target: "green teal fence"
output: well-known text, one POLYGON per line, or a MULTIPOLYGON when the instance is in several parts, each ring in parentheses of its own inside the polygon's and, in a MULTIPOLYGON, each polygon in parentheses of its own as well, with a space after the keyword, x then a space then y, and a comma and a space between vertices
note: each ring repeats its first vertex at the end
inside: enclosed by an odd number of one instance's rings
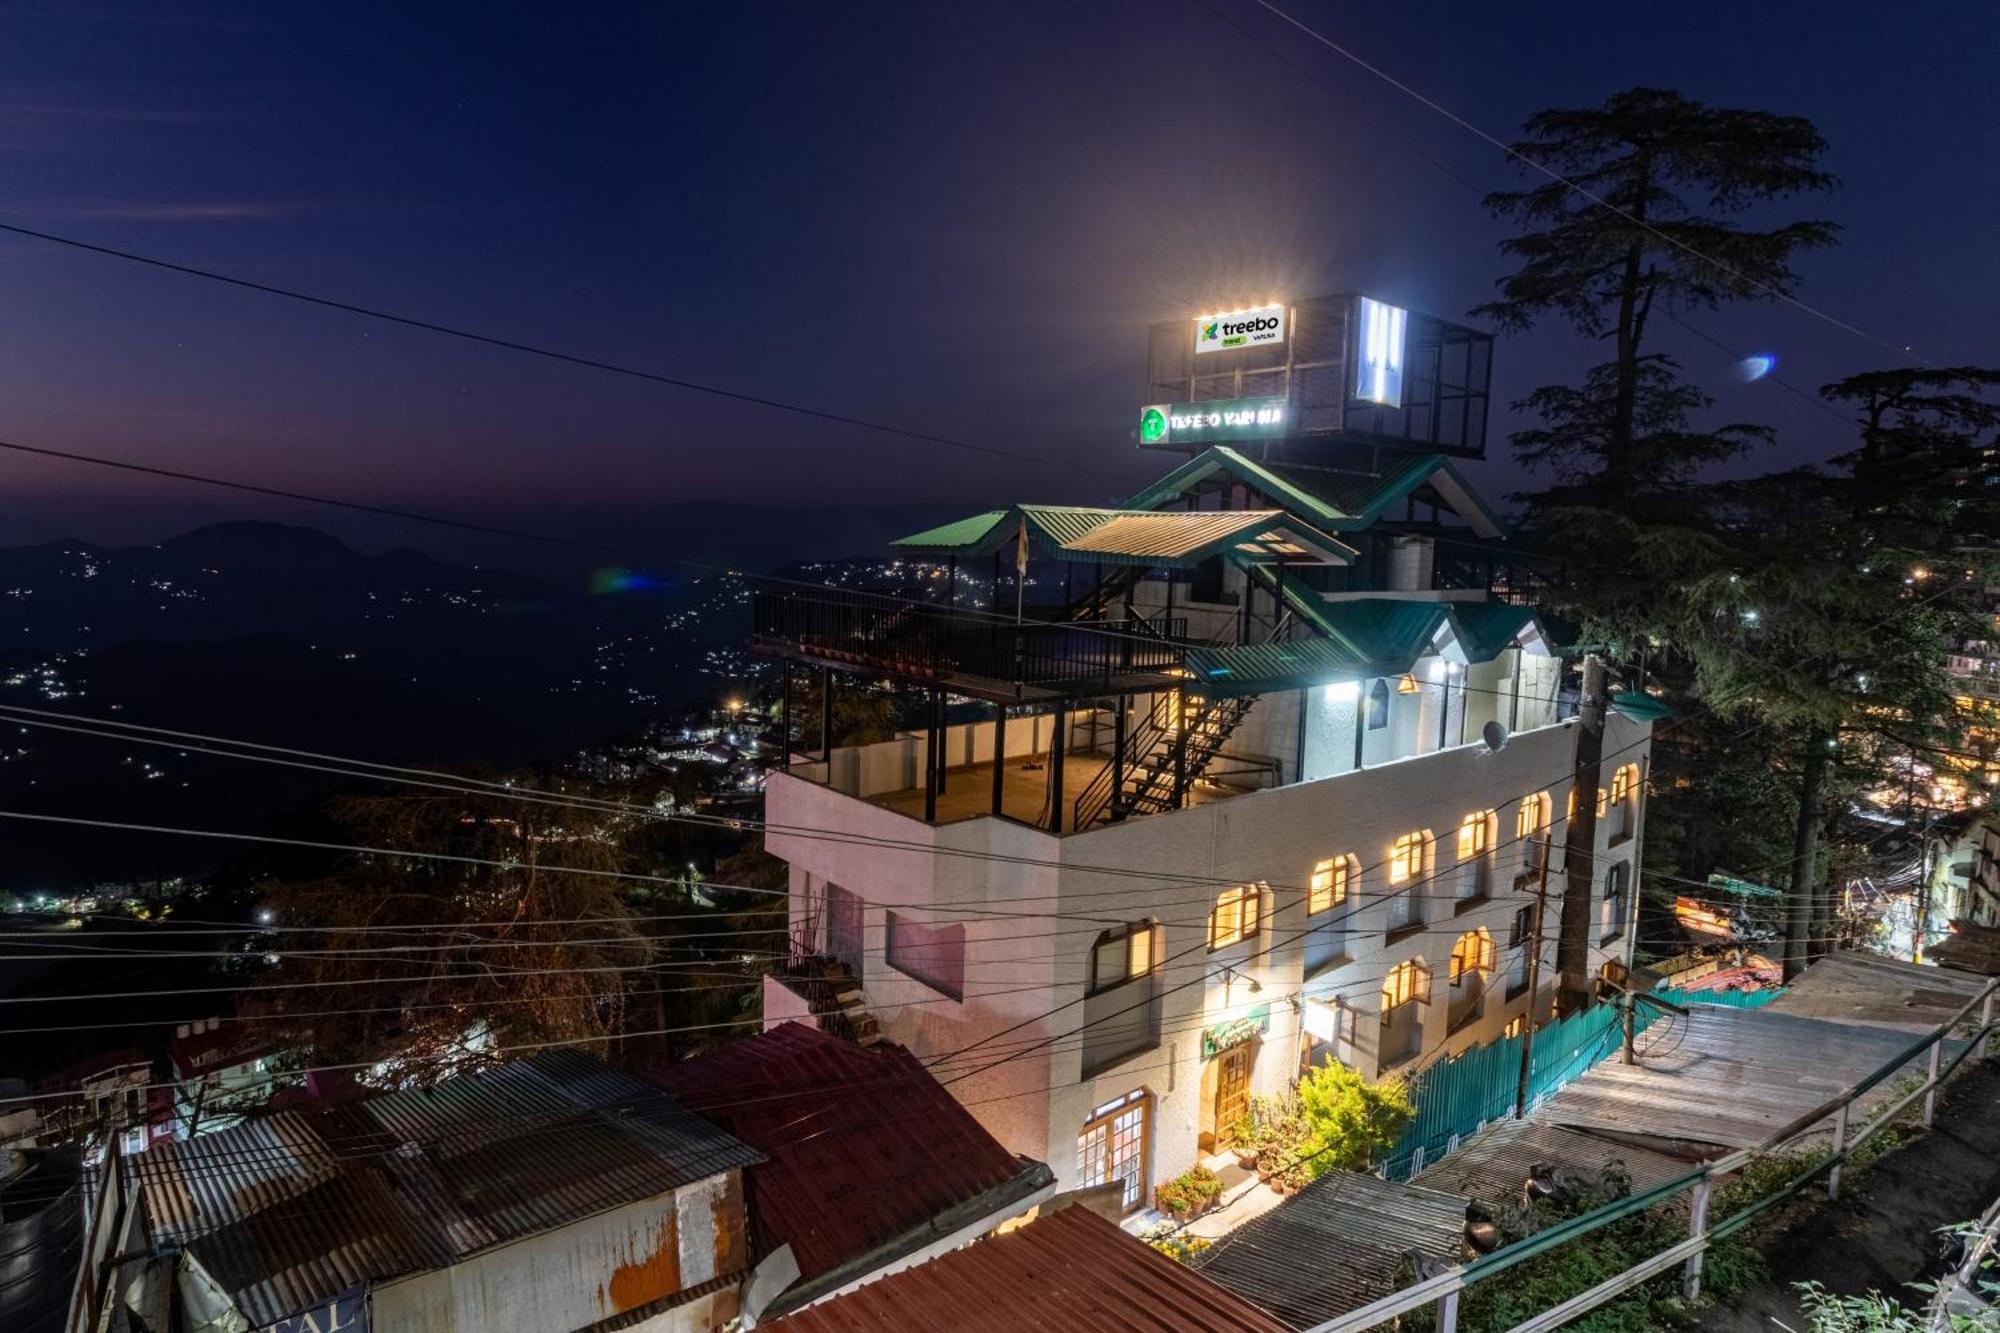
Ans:
MULTIPOLYGON (((1522 1038, 1515 1036, 1498 1039, 1427 1067, 1414 1078, 1410 1093, 1418 1113, 1386 1160, 1381 1172, 1389 1179, 1406 1179, 1454 1149, 1459 1141, 1491 1121, 1510 1116, 1517 1097, 1522 1038)), ((1599 1005, 1536 1030, 1531 1059, 1529 1101, 1531 1107, 1618 1050, 1622 1037, 1620 1010, 1611 1005, 1599 1005)), ((1783 993, 1781 989, 1752 992, 1686 992, 1663 986, 1655 993, 1672 1003, 1741 1008, 1759 1007, 1783 993)), ((1657 1010, 1641 1010, 1636 1029, 1642 1033, 1656 1020, 1657 1010)))

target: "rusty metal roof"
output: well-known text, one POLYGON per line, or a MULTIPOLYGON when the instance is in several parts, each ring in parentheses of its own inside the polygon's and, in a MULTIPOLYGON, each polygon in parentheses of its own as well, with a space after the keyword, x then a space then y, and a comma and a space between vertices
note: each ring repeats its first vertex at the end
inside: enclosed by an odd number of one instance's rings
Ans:
POLYGON ((1004 1235, 989 1238, 764 1325, 781 1333, 878 1333, 892 1329, 952 1330, 956 1333, 1019 1333, 1027 1329, 1058 1333, 1286 1333, 1283 1323, 1132 1237, 1084 1207, 1076 1206, 1048 1215, 1004 1235))
POLYGON ((1638 1064, 1605 1061, 1570 1083, 1534 1113, 1535 1120, 1605 1133, 1628 1134, 1727 1149, 1762 1147, 1801 1116, 1825 1104, 1909 1050, 1911 1035, 1892 1029, 1801 1017, 1777 1011, 1776 1001, 1758 1010, 1694 1004, 1689 1015, 1658 1021, 1648 1030, 1638 1064))
POLYGON ((1877 955, 1851 951, 1832 954, 1812 964, 1788 989, 1766 1007, 1775 1012, 1897 1029, 1912 1033, 1929 1031, 1945 1021, 1981 990, 1986 981, 1962 971, 1913 964, 1877 955))
POLYGON ((1414 1252, 1448 1263, 1458 1262, 1464 1245, 1465 1197, 1358 1173, 1329 1172, 1275 1209, 1248 1222, 1220 1240, 1198 1264, 1201 1275, 1272 1312, 1295 1327, 1308 1327, 1391 1294, 1412 1277, 1404 1271, 1404 1254, 1414 1252))
POLYGON ((185 1141, 160 1143, 132 1161, 157 1246, 184 1246, 261 1326, 363 1282, 448 1265, 472 1253, 762 1160, 758 1152, 686 1110, 659 1089, 574 1051, 556 1050, 421 1089, 291 1108, 185 1141))
POLYGON ((1519 1201, 1536 1165, 1558 1165, 1596 1172, 1614 1161, 1623 1165, 1635 1193, 1687 1174, 1692 1163, 1642 1146, 1617 1142, 1593 1134, 1536 1121, 1502 1120, 1487 1125, 1449 1154, 1414 1177, 1412 1183, 1496 1205, 1519 1201))
POLYGON ((1046 1167, 1012 1155, 903 1048, 885 1045, 865 1049, 795 1021, 649 1075, 691 1110, 707 1116, 765 1154, 768 1160, 746 1173, 758 1258, 788 1243, 806 1282, 874 1252, 970 1202, 986 1199, 1017 1181, 1031 1189, 1050 1178, 1046 1167))

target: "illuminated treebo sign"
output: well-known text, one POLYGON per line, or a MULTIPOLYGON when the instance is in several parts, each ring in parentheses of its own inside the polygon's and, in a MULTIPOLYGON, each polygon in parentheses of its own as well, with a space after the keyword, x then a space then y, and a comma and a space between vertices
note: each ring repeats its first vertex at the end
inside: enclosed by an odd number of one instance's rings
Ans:
POLYGON ((1286 433, 1289 416, 1287 398, 1276 396, 1148 406, 1142 410, 1138 431, 1141 446, 1163 446, 1236 440, 1278 438, 1286 433))
POLYGON ((1226 313, 1200 316, 1194 321, 1196 354, 1279 343, 1284 340, 1287 308, 1282 302, 1226 313))

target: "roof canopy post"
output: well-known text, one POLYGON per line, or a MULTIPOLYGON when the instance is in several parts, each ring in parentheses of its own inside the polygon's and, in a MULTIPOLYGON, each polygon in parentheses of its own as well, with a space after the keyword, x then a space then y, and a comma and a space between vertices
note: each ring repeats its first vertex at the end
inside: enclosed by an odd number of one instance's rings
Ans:
POLYGON ((1064 777, 1066 761, 1067 708, 1059 699, 1054 710, 1054 725, 1051 743, 1049 773, 1047 781, 1050 811, 1050 830, 1060 834, 1063 830, 1064 777))
POLYGON ((994 719, 995 732, 993 745, 991 787, 992 814, 997 817, 1003 814, 1003 782, 1006 744, 1007 708, 1004 703, 996 703, 994 719))

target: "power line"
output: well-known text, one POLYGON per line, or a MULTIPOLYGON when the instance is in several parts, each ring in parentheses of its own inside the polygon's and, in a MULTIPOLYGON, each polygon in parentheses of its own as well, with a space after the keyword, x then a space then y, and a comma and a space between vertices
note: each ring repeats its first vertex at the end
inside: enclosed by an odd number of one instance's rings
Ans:
MULTIPOLYGON (((1120 481, 1117 475, 1062 459, 1043 458, 1011 450, 711 384, 484 333, 431 320, 254 280, 0 221, 0 232, 229 286, 501 349, 835 424, 1041 466, 1058 466, 1089 475, 1120 481)), ((160 473, 185 479, 188 474, 160 473)), ((134 465, 133 470, 159 471, 134 465)), ((419 515, 397 514, 426 521, 419 515)))
POLYGON ((1877 337, 1798 298, 1782 288, 1742 272, 1635 215, 1503 141, 1290 14, 1270 0, 1252 0, 1257 5, 1367 73, 1434 112, 1532 170, 1721 273, 1737 283, 1755 289, 1851 335, 1895 353, 1926 362, 1910 345, 1900 345, 1877 337))

